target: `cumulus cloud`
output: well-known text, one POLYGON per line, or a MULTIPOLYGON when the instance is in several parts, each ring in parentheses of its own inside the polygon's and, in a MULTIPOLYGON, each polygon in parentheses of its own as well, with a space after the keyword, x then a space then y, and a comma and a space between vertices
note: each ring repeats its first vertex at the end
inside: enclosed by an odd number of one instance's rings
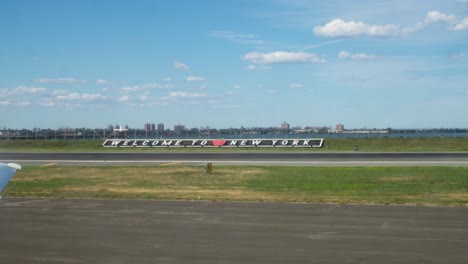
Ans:
POLYGON ((334 19, 328 23, 322 26, 320 25, 313 28, 314 35, 325 37, 352 37, 363 36, 380 37, 401 36, 419 31, 435 23, 443 23, 449 25, 449 29, 455 31, 460 31, 468 28, 468 17, 459 21, 455 15, 445 14, 439 11, 428 11, 424 20, 411 26, 403 27, 401 25, 389 24, 381 25, 367 24, 363 22, 351 20, 352 21, 345 21, 339 18, 334 19))
POLYGON ((190 66, 188 66, 188 65, 184 63, 179 61, 175 61, 173 64, 174 68, 179 69, 177 70, 182 70, 186 71, 190 70, 190 66))
POLYGON ((318 26, 314 27, 313 31, 315 35, 327 37, 350 37, 363 35, 374 36, 389 36, 396 35, 400 28, 398 25, 389 24, 385 25, 374 25, 366 24, 362 22, 358 21, 349 21, 347 22, 338 18, 331 21, 323 26, 318 26))
POLYGON ((369 55, 365 53, 360 53, 352 54, 346 51, 342 51, 338 54, 338 58, 343 59, 362 60, 370 60, 375 59, 378 57, 374 55, 369 55))
POLYGON ((241 87, 240 85, 235 85, 231 88, 238 89, 242 88, 241 87))
POLYGON ((413 33, 421 30, 427 27, 432 24, 437 23, 443 23, 447 24, 452 25, 456 23, 457 19, 455 15, 448 15, 443 13, 439 11, 430 11, 426 14, 426 19, 425 17, 424 21, 420 22, 413 26, 402 28, 401 33, 404 34, 413 33))
POLYGON ((244 55, 243 59, 251 62, 255 64, 271 64, 292 63, 314 63, 325 62, 317 55, 312 53, 300 52, 290 52, 278 51, 276 52, 268 53, 252 52, 244 55))
POLYGON ((441 22, 449 23, 456 20, 456 16, 454 15, 448 15, 443 13, 439 11, 431 11, 427 13, 425 21, 427 24, 441 22))
POLYGON ((88 82, 85 80, 80 80, 72 78, 42 78, 34 80, 34 82, 39 83, 48 84, 52 83, 57 84, 72 84, 79 83, 84 84, 88 82))
POLYGON ((464 19, 460 21, 460 22, 453 26, 452 30, 454 31, 458 31, 467 30, 468 28, 468 18, 464 18, 464 19))
POLYGON ((193 82, 202 81, 206 78, 199 76, 188 76, 186 79, 187 82, 193 82))

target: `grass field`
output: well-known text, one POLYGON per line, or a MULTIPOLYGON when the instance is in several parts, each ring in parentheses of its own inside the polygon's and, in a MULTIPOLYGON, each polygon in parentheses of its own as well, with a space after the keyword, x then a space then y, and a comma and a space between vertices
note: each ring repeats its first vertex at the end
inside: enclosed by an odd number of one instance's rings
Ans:
POLYGON ((384 152, 412 151, 416 152, 431 151, 468 151, 468 137, 464 138, 383 138, 331 139, 325 138, 324 147, 320 149, 310 148, 143 148, 127 148, 123 149, 107 148, 102 147, 103 140, 20 140, 0 140, 0 151, 4 152, 25 151, 33 152, 34 151, 68 151, 72 152, 83 151, 90 151, 94 152, 107 151, 137 151, 141 152, 150 151, 353 151, 355 145, 359 146, 360 151, 368 151, 375 152, 379 151, 384 152))
POLYGON ((2 195, 9 197, 93 198, 196 200, 276 201, 285 202, 381 204, 392 204, 468 206, 468 168, 440 167, 374 167, 368 168, 350 167, 346 168, 310 167, 215 167, 213 175, 205 175, 202 167, 25 167, 14 176, 2 195))

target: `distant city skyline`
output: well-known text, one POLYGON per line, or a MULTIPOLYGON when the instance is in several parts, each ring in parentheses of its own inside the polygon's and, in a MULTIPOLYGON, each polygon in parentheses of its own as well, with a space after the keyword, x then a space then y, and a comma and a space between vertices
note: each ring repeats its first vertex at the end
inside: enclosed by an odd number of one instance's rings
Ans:
POLYGON ((292 127, 345 125, 346 129, 363 128, 468 128, 468 0, 319 1, 264 0, 134 1, 96 1, 16 0, 0 2, 0 28, 2 35, 0 54, 0 126, 14 129, 74 127, 104 128, 109 124, 119 124, 141 129, 145 123, 164 124, 167 129, 181 124, 185 127, 277 127, 285 121, 292 127))

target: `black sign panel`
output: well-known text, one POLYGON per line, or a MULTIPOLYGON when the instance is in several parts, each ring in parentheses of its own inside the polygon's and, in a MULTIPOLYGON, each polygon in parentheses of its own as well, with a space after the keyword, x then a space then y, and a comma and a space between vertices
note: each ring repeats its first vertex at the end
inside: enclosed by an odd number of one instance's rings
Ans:
POLYGON ((321 148, 324 140, 315 138, 313 139, 231 139, 227 140, 223 139, 149 139, 108 139, 103 143, 103 147, 143 147, 147 148, 154 147, 306 147, 321 148))

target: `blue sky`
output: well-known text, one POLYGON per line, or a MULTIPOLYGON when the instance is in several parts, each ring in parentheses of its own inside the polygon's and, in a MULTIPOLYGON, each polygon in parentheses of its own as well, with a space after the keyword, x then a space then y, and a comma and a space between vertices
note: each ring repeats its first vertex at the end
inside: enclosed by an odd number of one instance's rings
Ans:
POLYGON ((194 127, 207 126, 219 128, 231 127, 278 126, 285 120, 293 126, 332 126, 341 122, 348 128, 411 128, 468 127, 468 0, 430 0, 356 1, 338 0, 318 1, 296 0, 227 0, 117 1, 105 0, 85 1, 39 1, 0 1, 0 116, 0 127, 18 128, 103 127, 109 124, 126 124, 134 128, 142 128, 144 123, 163 123, 168 127, 178 124, 194 127))

